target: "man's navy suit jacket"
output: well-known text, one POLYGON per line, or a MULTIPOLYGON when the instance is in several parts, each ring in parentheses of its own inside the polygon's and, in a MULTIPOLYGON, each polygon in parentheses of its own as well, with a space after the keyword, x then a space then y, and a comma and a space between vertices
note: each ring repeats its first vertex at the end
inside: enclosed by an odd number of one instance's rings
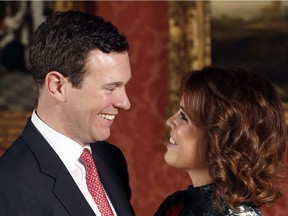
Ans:
MULTIPOLYGON (((66 168, 62 161, 29 119, 24 129, 22 134, 11 146, 0 159, 0 215, 4 216, 95 216, 95 214, 84 197, 66 168)), ((126 161, 121 151, 116 147, 106 142, 99 142, 91 144, 92 153, 98 169, 101 180, 107 193, 118 216, 131 216, 135 214, 130 203, 131 193, 128 176, 126 161)))

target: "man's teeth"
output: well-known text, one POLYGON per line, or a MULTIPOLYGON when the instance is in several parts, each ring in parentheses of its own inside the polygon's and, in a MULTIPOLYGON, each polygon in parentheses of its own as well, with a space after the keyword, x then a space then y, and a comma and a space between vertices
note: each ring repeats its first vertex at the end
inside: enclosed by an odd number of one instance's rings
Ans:
POLYGON ((178 145, 178 143, 171 137, 170 136, 169 142, 174 145, 178 145))
POLYGON ((103 114, 97 114, 102 118, 108 120, 113 120, 115 117, 115 115, 103 114))

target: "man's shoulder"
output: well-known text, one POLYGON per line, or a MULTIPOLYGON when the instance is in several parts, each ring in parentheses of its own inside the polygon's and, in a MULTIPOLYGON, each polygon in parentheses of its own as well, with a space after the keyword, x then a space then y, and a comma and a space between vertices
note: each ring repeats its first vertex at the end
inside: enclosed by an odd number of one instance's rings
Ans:
POLYGON ((113 166, 119 166, 123 165, 126 166, 126 160, 121 150, 116 146, 108 142, 104 141, 100 141, 91 144, 91 148, 93 153, 94 154, 103 161, 106 161, 106 163, 113 164, 113 166))
POLYGON ((15 161, 18 161, 23 157, 25 153, 28 149, 21 137, 18 137, 9 147, 0 158, 0 167, 3 163, 7 163, 8 160, 9 164, 11 159, 13 162, 13 158, 18 159, 15 161))
POLYGON ((91 144, 91 148, 92 150, 97 152, 101 151, 102 153, 106 153, 105 152, 109 153, 109 155, 112 153, 118 154, 122 154, 122 152, 117 146, 106 141, 99 141, 91 144))
POLYGON ((5 175, 6 178, 9 178, 9 176, 15 176, 19 177, 24 176, 28 169, 32 169, 32 167, 37 166, 37 163, 33 160, 29 160, 34 157, 33 154, 23 140, 22 140, 20 136, 5 152, 0 158, 0 174, 1 176, 5 175))

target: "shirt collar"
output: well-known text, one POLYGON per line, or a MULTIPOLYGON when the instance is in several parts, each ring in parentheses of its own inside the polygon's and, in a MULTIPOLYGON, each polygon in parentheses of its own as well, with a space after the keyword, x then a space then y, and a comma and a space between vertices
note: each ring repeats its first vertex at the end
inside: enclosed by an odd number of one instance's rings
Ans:
MULTIPOLYGON (((31 121, 46 140, 57 154, 63 162, 69 171, 74 170, 74 166, 77 162, 81 155, 83 150, 83 146, 71 139, 58 132, 49 126, 39 118, 36 112, 36 110, 34 110, 32 114, 31 121)), ((86 145, 85 148, 88 148, 91 152, 91 148, 90 145, 86 145)))

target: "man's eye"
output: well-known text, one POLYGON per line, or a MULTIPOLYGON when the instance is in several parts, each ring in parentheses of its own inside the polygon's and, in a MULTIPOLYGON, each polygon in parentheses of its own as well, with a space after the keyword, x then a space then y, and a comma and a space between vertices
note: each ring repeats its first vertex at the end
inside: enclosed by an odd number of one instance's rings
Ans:
POLYGON ((180 119, 185 120, 183 121, 188 121, 187 117, 186 116, 183 112, 180 112, 180 119))
POLYGON ((110 87, 112 88, 107 88, 107 90, 112 92, 116 90, 116 88, 114 87, 110 87))

